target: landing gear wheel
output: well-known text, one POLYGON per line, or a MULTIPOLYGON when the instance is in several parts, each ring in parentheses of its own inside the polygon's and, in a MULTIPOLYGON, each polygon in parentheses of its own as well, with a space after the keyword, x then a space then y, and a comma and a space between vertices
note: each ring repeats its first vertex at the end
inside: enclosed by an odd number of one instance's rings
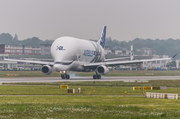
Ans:
POLYGON ((97 75, 97 79, 101 79, 101 75, 97 75))
POLYGON ((64 74, 62 74, 61 77, 63 79, 70 79, 70 75, 64 74))
POLYGON ((93 75, 93 79, 101 79, 101 75, 93 75))
POLYGON ((63 79, 65 79, 65 75, 62 74, 61 77, 63 79))
POLYGON ((70 79, 70 75, 66 75, 66 79, 70 79))

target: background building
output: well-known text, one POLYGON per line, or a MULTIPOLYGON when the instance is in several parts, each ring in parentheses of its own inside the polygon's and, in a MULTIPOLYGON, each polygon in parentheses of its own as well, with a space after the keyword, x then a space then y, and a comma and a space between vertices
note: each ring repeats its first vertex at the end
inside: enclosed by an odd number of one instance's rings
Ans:
POLYGON ((0 44, 0 53, 3 54, 10 54, 25 55, 41 55, 41 48, 36 46, 32 46, 18 45, 10 45, 0 44))
POLYGON ((41 55, 51 55, 50 48, 51 48, 51 44, 41 44, 41 55))

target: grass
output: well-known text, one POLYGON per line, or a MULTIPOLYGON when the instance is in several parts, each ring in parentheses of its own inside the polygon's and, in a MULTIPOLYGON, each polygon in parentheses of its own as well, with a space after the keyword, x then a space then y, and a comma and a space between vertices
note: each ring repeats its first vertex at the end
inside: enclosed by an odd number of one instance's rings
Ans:
MULTIPOLYGON (((126 83, 120 81, 118 82, 68 82, 46 83, 27 83, 23 83, 0 85, 0 95, 21 95, 19 96, 0 96, 0 118, 4 119, 9 118, 16 119, 23 118, 27 119, 31 118, 46 119, 52 118, 59 119, 59 118, 66 119, 85 119, 83 118, 92 119, 107 119, 111 118, 115 119, 124 118, 140 118, 144 119, 149 118, 167 118, 165 119, 174 118, 180 118, 180 99, 176 100, 166 99, 152 99, 146 98, 141 94, 147 92, 139 90, 133 91, 131 83, 127 83, 127 86, 122 86, 121 83, 126 84, 126 83), (59 89, 59 84, 68 84, 70 88, 76 89, 80 87, 83 93, 67 94, 65 89, 59 89), (124 91, 128 91, 127 92, 128 97, 118 96, 124 94, 124 91), (131 97, 131 95, 142 95, 139 97, 131 97), (36 96, 22 96, 24 95, 38 95, 36 96), (93 96, 93 90, 95 90, 95 94, 93 96), (49 96, 43 96, 47 94, 49 96)), ((149 92, 172 93, 180 93, 180 87, 168 87, 167 90, 160 90, 146 91, 149 92)), ((135 82, 134 84, 138 85, 161 84, 162 80, 145 83, 139 83, 135 82)), ((170 80, 162 82, 165 84, 171 83, 174 85, 180 81, 180 80, 170 80)))
MULTIPOLYGON (((131 70, 133 71, 127 70, 112 70, 107 74, 104 76, 180 76, 180 70, 175 70, 159 71, 154 71, 138 70, 131 70)), ((8 74, 19 74, 18 78, 19 77, 59 77, 62 75, 58 72, 55 72, 55 70, 52 74, 48 75, 45 75, 41 73, 43 72, 39 71, 0 71, 0 77, 9 77, 5 75, 8 74)), ((91 76, 95 75, 95 72, 82 72, 84 73, 76 72, 68 72, 77 76, 91 76)))
POLYGON ((48 96, 34 97, 30 96, 26 97, 27 96, 21 97, 12 97, 6 96, 4 97, 0 97, 1 102, 0 103, 0 118, 11 118, 15 119, 24 118, 38 118, 42 119, 47 118, 55 118, 69 119, 73 118, 78 119, 82 119, 86 118, 91 119, 93 118, 98 119, 102 119, 102 118, 106 119, 111 118, 115 119, 124 118, 138 118, 136 119, 143 118, 143 119, 150 118, 180 118, 180 100, 157 99, 150 99, 142 97, 130 97, 108 96, 53 96, 48 96))
POLYGON ((13 76, 14 77, 61 77, 61 74, 58 72, 54 72, 50 75, 45 75, 40 71, 0 71, 0 77, 12 77, 12 76, 8 76, 5 74, 19 74, 19 76, 13 76))
POLYGON ((135 91, 132 90, 133 85, 138 86, 146 86, 150 85, 157 86, 161 84, 171 86, 164 90, 160 90, 146 91, 149 92, 172 93, 179 94, 180 90, 180 80, 154 80, 147 83, 136 83, 138 82, 126 83, 121 81, 113 82, 108 81, 104 82, 93 81, 91 82, 67 82, 45 83, 15 83, 3 85, 0 86, 0 95, 21 95, 19 96, 0 96, 0 119, 17 119, 21 118, 26 119, 34 118, 43 119, 73 119, 85 119, 83 118, 92 119, 107 119, 111 118, 116 119, 122 118, 127 119, 138 119, 140 118, 145 119, 149 118, 156 119, 161 118, 165 119, 174 118, 180 118, 180 99, 176 100, 166 99, 153 99, 145 98, 142 94, 144 92, 139 90, 135 91), (67 94, 65 89, 59 89, 59 85, 63 85, 68 84, 70 88, 75 88, 73 89, 81 88, 82 92, 83 93, 67 94), (125 90, 129 96, 124 97, 118 95, 123 95, 125 90), (133 97, 130 95, 142 95, 138 97, 133 97), (38 95, 36 96, 22 96, 24 95, 38 95), (93 90, 95 90, 95 94, 93 96, 93 90), (175 85, 177 87, 171 87, 175 85), (43 96, 37 96, 42 94, 43 96), (52 96, 54 95, 60 95, 58 96, 52 96), (49 95, 45 97, 44 95, 49 95))
POLYGON ((69 88, 75 89, 76 93, 75 94, 67 93, 67 90, 65 89, 59 89, 59 86, 42 86, 36 85, 38 86, 34 86, 28 85, 30 86, 12 85, 4 85, 0 86, 0 95, 93 95, 93 94, 94 89, 95 91, 94 95, 124 95, 124 91, 128 92, 127 93, 127 95, 142 95, 146 93, 144 92, 150 92, 167 93, 174 93, 179 94, 180 92, 180 88, 169 87, 165 90, 133 90, 133 87, 128 87, 110 86, 73 86, 69 85, 69 88), (77 93, 77 89, 80 88, 81 88, 81 94, 77 93))

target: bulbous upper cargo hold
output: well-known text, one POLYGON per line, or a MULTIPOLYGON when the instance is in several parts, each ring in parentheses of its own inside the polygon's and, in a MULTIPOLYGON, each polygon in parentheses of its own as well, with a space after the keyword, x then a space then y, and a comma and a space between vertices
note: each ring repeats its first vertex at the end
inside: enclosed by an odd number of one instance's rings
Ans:
POLYGON ((73 55, 76 53, 77 49, 78 45, 77 47, 77 43, 75 39, 76 38, 68 37, 61 37, 57 39, 56 39, 53 43, 51 47, 51 54, 53 58, 56 61, 54 62, 59 61, 72 61, 70 60, 74 59, 75 56, 73 55))
POLYGON ((56 63, 57 62, 70 62, 74 61, 89 62, 99 62, 104 60, 105 54, 104 56, 104 51, 102 47, 96 43, 92 41, 81 39, 70 37, 61 37, 57 39, 53 42, 53 43, 51 47, 51 52, 52 56, 56 63))

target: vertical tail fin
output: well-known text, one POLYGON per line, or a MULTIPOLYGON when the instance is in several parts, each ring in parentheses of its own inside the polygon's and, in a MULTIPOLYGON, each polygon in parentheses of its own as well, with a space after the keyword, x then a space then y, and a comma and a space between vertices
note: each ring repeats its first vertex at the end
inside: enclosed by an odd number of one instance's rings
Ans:
POLYGON ((101 36, 97 43, 99 44, 104 48, 105 47, 105 43, 106 33, 106 26, 104 26, 102 30, 101 36))
POLYGON ((133 49, 133 45, 131 45, 131 48, 130 57, 132 61, 134 58, 133 49))

